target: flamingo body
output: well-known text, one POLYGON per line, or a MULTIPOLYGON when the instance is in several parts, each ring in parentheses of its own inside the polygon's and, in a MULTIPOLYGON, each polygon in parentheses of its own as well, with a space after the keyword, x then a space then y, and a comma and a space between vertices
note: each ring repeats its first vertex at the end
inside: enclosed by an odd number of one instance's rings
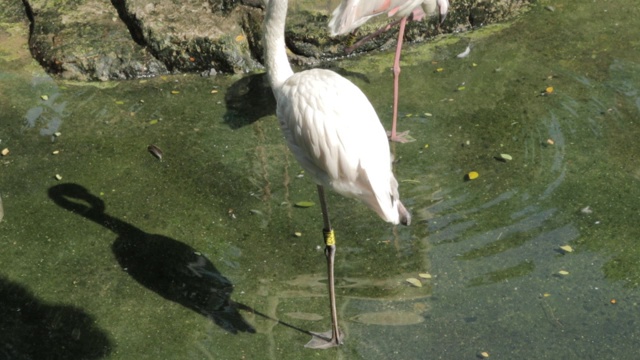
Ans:
POLYGON ((317 184, 330 188, 344 196, 359 199, 378 214, 383 220, 393 223, 408 222, 406 211, 399 200, 398 184, 392 172, 390 152, 386 134, 373 107, 360 89, 348 80, 332 71, 320 69, 313 69, 294 74, 276 91, 277 113, 281 128, 289 147, 301 165, 317 184))
POLYGON ((362 91, 348 80, 332 71, 317 69, 293 73, 286 54, 284 36, 284 29, 288 0, 267 0, 267 9, 264 24, 265 65, 270 84, 277 102, 277 116, 288 146, 301 165, 317 184, 324 221, 325 251, 327 262, 332 328, 328 333, 315 334, 306 347, 322 349, 340 345, 343 337, 338 328, 338 320, 335 296, 334 261, 336 248, 334 235, 329 219, 323 187, 328 187, 343 195, 360 199, 383 219, 394 224, 402 223, 406 225, 410 224, 410 215, 399 200, 397 182, 392 172, 389 145, 383 128, 372 106, 362 91))
POLYGON ((394 76, 393 105, 392 126, 389 136, 391 141, 405 142, 411 141, 406 132, 396 134, 396 129, 398 113, 399 91, 400 57, 406 23, 408 19, 419 20, 428 15, 434 14, 439 9, 440 23, 442 23, 448 11, 449 4, 448 0, 343 0, 339 7, 335 9, 329 23, 329 29, 332 36, 345 34, 354 30, 373 17, 386 13, 390 16, 399 17, 397 21, 382 28, 361 40, 346 50, 348 54, 363 43, 387 30, 394 25, 399 23, 399 31, 393 68, 394 76))
POLYGON ((448 0, 343 0, 340 5, 334 11, 330 20, 329 25, 330 32, 332 36, 342 35, 350 32, 361 26, 370 19, 381 14, 387 13, 389 17, 396 17, 400 18, 407 17, 413 13, 415 20, 419 20, 426 15, 430 16, 438 10, 442 18, 447 15, 449 4, 448 0))

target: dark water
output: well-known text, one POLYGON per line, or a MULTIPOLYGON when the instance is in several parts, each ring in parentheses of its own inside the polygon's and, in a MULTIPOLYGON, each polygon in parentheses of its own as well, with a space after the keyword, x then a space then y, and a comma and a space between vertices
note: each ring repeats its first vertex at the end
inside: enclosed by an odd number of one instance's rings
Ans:
MULTIPOLYGON (((0 59, 0 148, 11 152, 0 159, 0 191, 5 215, 0 224, 0 298, 2 302, 0 358, 51 358, 176 359, 336 358, 475 359, 482 351, 498 359, 633 359, 639 334, 639 266, 640 168, 639 164, 640 71, 636 7, 628 1, 583 3, 569 0, 540 3, 515 23, 442 38, 431 44, 408 46, 403 56, 399 130, 410 130, 415 142, 393 146, 401 194, 415 217, 411 228, 392 228, 358 203, 330 194, 329 203, 338 239, 337 267, 338 303, 346 345, 325 352, 304 349, 308 331, 328 330, 329 324, 319 206, 296 208, 296 201, 318 201, 314 189, 284 145, 273 113, 275 105, 262 75, 206 78, 179 76, 94 86, 53 81, 24 57, 0 59), (163 151, 162 162, 146 151, 151 143, 163 151), (472 52, 464 59, 455 58, 470 43, 472 52), (422 288, 410 286, 406 278, 421 279, 422 288), (475 181, 464 178, 472 170, 480 175, 475 181)), ((358 84, 370 98, 387 128, 391 120, 391 54, 382 53, 334 64, 334 69, 358 84)))

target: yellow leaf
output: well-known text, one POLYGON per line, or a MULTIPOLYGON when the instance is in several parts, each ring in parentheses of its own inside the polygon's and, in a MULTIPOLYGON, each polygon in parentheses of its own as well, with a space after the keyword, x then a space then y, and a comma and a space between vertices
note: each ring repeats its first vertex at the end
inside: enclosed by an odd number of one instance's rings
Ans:
POLYGON ((415 278, 407 278, 406 281, 412 285, 416 287, 422 287, 422 284, 420 280, 415 278))
POLYGON ((316 205, 313 202, 309 201, 301 201, 294 204, 296 205, 294 206, 302 208, 306 208, 316 205))
POLYGON ((560 246, 560 249, 564 251, 565 252, 569 253, 574 251, 574 249, 569 245, 562 245, 564 246, 560 246))

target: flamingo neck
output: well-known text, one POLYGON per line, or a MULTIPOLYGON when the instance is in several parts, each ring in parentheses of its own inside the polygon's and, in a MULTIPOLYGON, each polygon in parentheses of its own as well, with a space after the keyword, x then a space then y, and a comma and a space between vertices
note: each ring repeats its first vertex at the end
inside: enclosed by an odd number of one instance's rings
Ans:
POLYGON ((263 44, 265 51, 264 57, 266 70, 269 80, 271 86, 274 91, 278 90, 287 79, 294 74, 286 53, 285 37, 284 37, 288 0, 268 0, 267 5, 263 33, 263 44))

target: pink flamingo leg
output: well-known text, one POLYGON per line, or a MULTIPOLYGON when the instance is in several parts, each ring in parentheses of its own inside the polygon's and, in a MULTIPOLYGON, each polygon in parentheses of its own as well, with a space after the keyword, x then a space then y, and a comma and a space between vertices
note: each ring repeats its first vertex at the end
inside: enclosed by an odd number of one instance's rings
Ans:
POLYGON ((411 141, 408 137, 408 131, 400 133, 396 133, 396 129, 398 113, 399 93, 399 78, 401 70, 400 65, 401 50, 403 42, 405 27, 407 21, 407 17, 403 17, 400 22, 399 32, 393 70, 394 76, 393 107, 392 128, 390 134, 388 133, 390 141, 405 143, 411 141))

